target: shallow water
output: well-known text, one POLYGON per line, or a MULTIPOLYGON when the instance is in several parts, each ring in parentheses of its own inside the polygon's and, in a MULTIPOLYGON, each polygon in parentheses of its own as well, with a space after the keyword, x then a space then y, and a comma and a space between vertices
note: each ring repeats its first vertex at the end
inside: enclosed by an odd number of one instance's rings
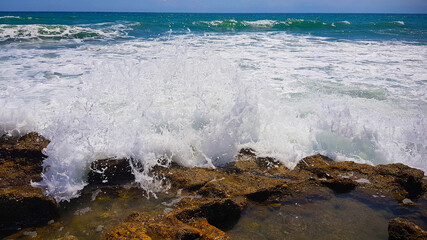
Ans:
MULTIPOLYGON (((268 206, 252 203, 246 207, 236 225, 226 232, 233 240, 248 239, 260 240, 269 239, 273 240, 286 239, 347 239, 352 240, 361 239, 388 239, 388 221, 396 217, 402 217, 414 222, 423 229, 427 229, 427 199, 420 199, 415 206, 404 206, 391 199, 381 195, 368 195, 356 191, 348 194, 322 196, 312 195, 268 206)), ((110 230, 121 223, 132 211, 138 211, 152 217, 168 212, 173 205, 179 202, 187 193, 179 191, 178 194, 161 194, 158 199, 146 198, 143 191, 134 188, 126 190, 105 189, 101 191, 95 190, 88 194, 67 204, 63 204, 60 218, 50 222, 44 226, 24 229, 3 239, 53 239, 69 235, 75 236, 79 239, 101 239, 110 230)))
POLYGON ((72 235, 82 240, 97 239, 102 239, 107 232, 118 225, 129 216, 132 212, 137 211, 142 212, 148 216, 153 217, 164 213, 164 210, 168 208, 167 204, 176 198, 175 194, 159 194, 157 199, 152 197, 147 199, 146 194, 143 190, 136 188, 123 189, 108 188, 96 189, 89 192, 85 190, 86 194, 79 198, 71 201, 70 203, 62 203, 59 219, 52 220, 44 226, 24 229, 3 239, 54 239, 65 236, 72 235))
POLYGON ((252 239, 256 240, 279 239, 293 239, 297 240, 312 239, 347 239, 352 240, 361 239, 388 239, 388 221, 396 217, 401 217, 406 218, 414 222, 424 229, 427 227, 427 202, 425 199, 419 202, 417 206, 405 207, 400 205, 391 199, 385 199, 380 196, 357 199, 358 192, 353 194, 337 195, 329 199, 316 197, 308 198, 286 202, 272 206, 249 205, 242 215, 236 226, 231 230, 227 232, 232 239, 252 239))

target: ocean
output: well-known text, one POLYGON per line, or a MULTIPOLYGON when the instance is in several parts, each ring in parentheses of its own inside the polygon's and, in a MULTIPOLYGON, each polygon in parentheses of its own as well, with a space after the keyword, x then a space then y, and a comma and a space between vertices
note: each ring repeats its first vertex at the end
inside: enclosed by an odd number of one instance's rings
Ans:
POLYGON ((427 15, 381 14, 184 14, 162 13, 114 13, 0 12, 0 134, 21 135, 34 130, 52 141, 45 150, 43 181, 31 184, 42 187, 59 201, 73 199, 85 185, 91 162, 105 158, 131 158, 136 180, 142 187, 154 193, 161 190, 161 184, 148 172, 157 164, 174 162, 187 167, 217 167, 232 161, 242 147, 255 149, 258 155, 276 158, 292 169, 302 157, 318 153, 326 155, 338 161, 348 160, 375 165, 399 162, 427 171, 427 15))

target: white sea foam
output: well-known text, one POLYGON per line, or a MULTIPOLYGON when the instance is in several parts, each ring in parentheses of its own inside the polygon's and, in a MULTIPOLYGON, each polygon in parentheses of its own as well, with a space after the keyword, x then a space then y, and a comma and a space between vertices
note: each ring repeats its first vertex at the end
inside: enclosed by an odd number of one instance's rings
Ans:
POLYGON ((233 19, 228 19, 230 20, 221 20, 205 21, 200 21, 200 23, 206 24, 214 26, 218 26, 220 25, 227 24, 236 25, 238 22, 237 21, 233 19))
MULTIPOLYGON (((285 21, 281 21, 280 23, 289 26, 293 24, 298 24, 306 22, 307 23, 317 23, 317 21, 313 20, 297 19, 289 19, 285 21)), ((322 22, 323 25, 326 25, 327 23, 322 22)))
POLYGON ((400 25, 405 25, 404 21, 393 21, 393 23, 400 25))
POLYGON ((421 46, 392 42, 327 41, 321 38, 288 35, 284 33, 244 33, 246 34, 200 36, 191 34, 162 40, 136 40, 107 45, 83 45, 74 49, 25 49, 6 47, 0 51, 0 105, 4 106, 0 114, 0 123, 5 131, 37 131, 52 141, 44 152, 49 156, 43 164, 47 171, 43 175, 43 181, 35 185, 46 187, 47 193, 63 201, 77 196, 86 183, 86 175, 92 160, 109 157, 130 158, 145 168, 133 168, 137 181, 143 187, 154 192, 160 190, 160 184, 146 172, 161 158, 186 166, 214 167, 232 160, 240 147, 252 147, 261 155, 275 157, 292 168, 302 157, 319 152, 340 160, 351 160, 372 164, 400 162, 426 170, 427 142, 426 118, 427 106, 426 84, 427 72, 424 66, 427 56, 427 48, 421 46))
POLYGON ((277 21, 271 20, 259 20, 255 21, 243 21, 242 23, 246 25, 248 25, 254 27, 271 27, 278 23, 277 21))
POLYGON ((16 16, 0 16, 0 19, 19 19, 22 17, 16 16))
POLYGON ((342 21, 339 23, 343 23, 348 25, 352 24, 350 22, 345 20, 346 21, 342 21))
POLYGON ((116 24, 103 29, 95 29, 87 27, 76 26, 60 25, 45 25, 41 24, 23 25, 16 25, 0 24, 0 41, 4 41, 12 39, 15 40, 50 38, 79 39, 109 39, 126 36, 127 34, 128 27, 122 24, 116 24))

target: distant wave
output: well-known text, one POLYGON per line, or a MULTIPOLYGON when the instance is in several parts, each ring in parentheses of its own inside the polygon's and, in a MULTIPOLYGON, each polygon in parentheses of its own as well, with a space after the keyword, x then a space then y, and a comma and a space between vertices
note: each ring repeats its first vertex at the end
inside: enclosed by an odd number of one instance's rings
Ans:
POLYGON ((242 23, 245 25, 255 27, 271 27, 277 24, 278 24, 278 22, 273 20, 259 20, 255 21, 243 21, 242 23))
POLYGON ((393 21, 392 23, 398 24, 400 25, 404 25, 406 24, 402 21, 393 21))
POLYGON ((369 23, 370 26, 374 26, 378 28, 386 28, 401 27, 405 25, 405 22, 403 21, 393 21, 391 22, 373 22, 369 23))
POLYGON ((359 23, 353 23, 347 20, 330 22, 325 21, 302 19, 294 19, 280 20, 264 19, 249 21, 248 20, 242 21, 238 21, 234 19, 228 19, 226 20, 203 21, 193 22, 193 26, 208 30, 227 31, 231 30, 235 31, 256 30, 275 30, 294 31, 315 30, 342 29, 340 30, 350 29, 356 27, 367 30, 374 29, 376 30, 381 29, 401 29, 406 23, 402 21, 359 23))
POLYGON ((18 19, 22 17, 16 16, 1 16, 0 19, 18 19))
POLYGON ((270 28, 279 29, 284 29, 299 28, 303 29, 310 28, 323 28, 334 27, 334 23, 330 23, 318 21, 311 20, 297 19, 290 19, 283 21, 279 21, 267 19, 251 21, 237 21, 233 19, 226 20, 202 21, 197 22, 193 22, 193 25, 200 26, 207 26, 208 28, 229 29, 231 28, 235 30, 255 28, 253 29, 272 29, 270 28))
POLYGON ((127 32, 130 28, 122 24, 116 24, 100 29, 94 29, 89 27, 62 25, 45 25, 41 24, 19 25, 0 24, 0 41, 17 40, 46 39, 79 39, 83 40, 106 39, 118 38, 127 36, 127 32))
POLYGON ((12 16, 0 16, 0 19, 26 19, 30 20, 33 18, 31 17, 26 17, 12 16))

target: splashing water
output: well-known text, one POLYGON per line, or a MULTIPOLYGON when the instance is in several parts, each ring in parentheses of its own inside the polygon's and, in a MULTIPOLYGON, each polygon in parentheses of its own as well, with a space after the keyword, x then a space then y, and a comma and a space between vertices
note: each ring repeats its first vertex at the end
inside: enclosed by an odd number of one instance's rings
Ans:
MULTIPOLYGON (((236 34, 189 34, 175 36, 171 30, 171 38, 162 37, 77 45, 68 47, 69 42, 55 42, 53 46, 41 42, 5 45, 0 52, 0 105, 4 106, 0 114, 0 126, 6 133, 37 131, 52 141, 44 151, 48 157, 43 164, 45 170, 42 182, 32 184, 46 188, 46 193, 61 201, 77 197, 85 184, 90 164, 97 159, 113 157, 130 159, 137 182, 151 194, 162 189, 162 183, 148 173, 163 158, 166 164, 173 162, 189 167, 214 167, 230 162, 241 147, 253 147, 260 155, 275 157, 291 168, 303 157, 319 152, 340 160, 350 160, 372 164, 400 162, 426 170, 427 136, 425 114, 427 110, 426 85, 427 73, 423 64, 427 56, 427 49, 422 45, 393 41, 332 41, 327 38, 289 34, 282 32, 255 32, 236 34)), ((265 26, 268 22, 260 21, 255 23, 265 26)))

